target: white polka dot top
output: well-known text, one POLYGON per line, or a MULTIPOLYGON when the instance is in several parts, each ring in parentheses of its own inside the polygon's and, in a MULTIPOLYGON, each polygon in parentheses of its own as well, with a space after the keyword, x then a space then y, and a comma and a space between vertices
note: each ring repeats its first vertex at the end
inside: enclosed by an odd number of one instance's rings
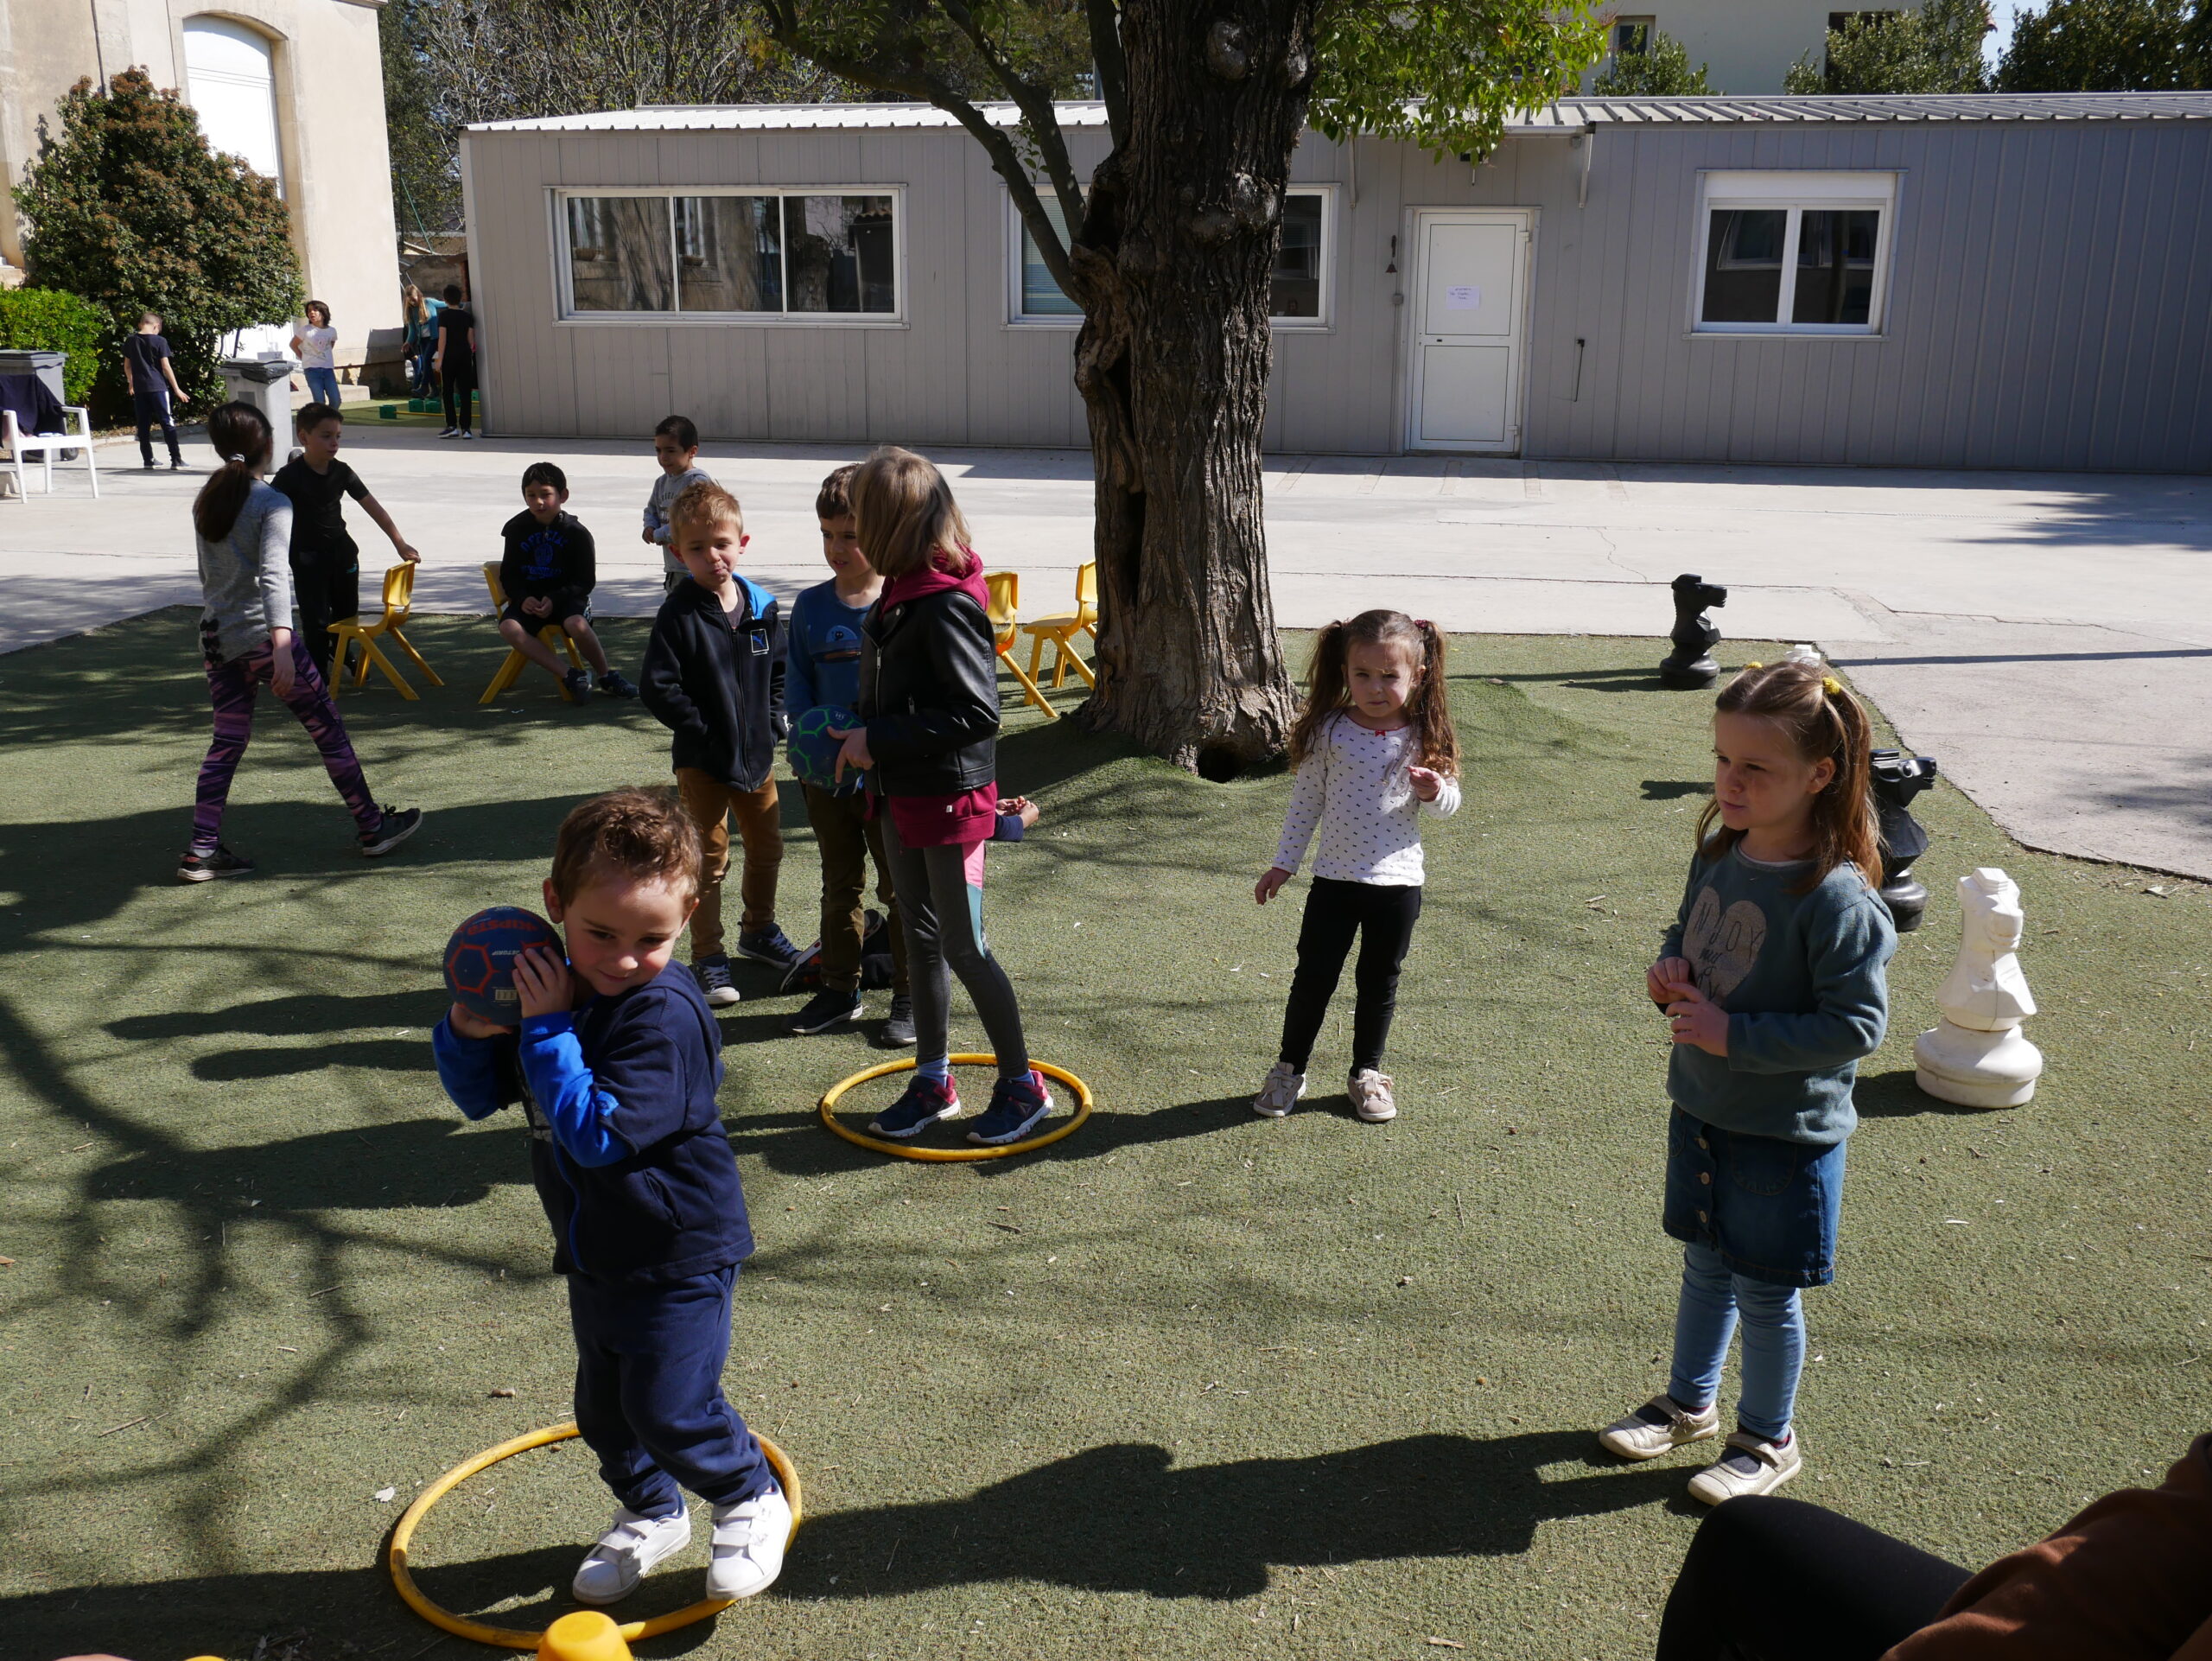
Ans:
POLYGON ((1413 792, 1408 773, 1416 735, 1411 725, 1377 734, 1341 714, 1325 724, 1295 779, 1274 866, 1295 873, 1318 828, 1313 873, 1316 878, 1388 886, 1419 886, 1424 881, 1424 862, 1417 814, 1445 818, 1456 811, 1462 795, 1457 780, 1446 779, 1435 802, 1422 803, 1413 792))

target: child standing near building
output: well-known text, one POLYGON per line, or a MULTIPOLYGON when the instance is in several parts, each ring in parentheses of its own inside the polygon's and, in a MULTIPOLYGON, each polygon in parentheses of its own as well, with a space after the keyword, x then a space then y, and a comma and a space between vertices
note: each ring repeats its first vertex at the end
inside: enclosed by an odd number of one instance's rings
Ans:
POLYGON ((1278 1056, 1252 1106, 1262 1117, 1283 1117, 1306 1091, 1306 1066, 1356 935, 1360 942, 1348 1097, 1361 1120, 1378 1123, 1396 1117, 1393 1080, 1380 1071, 1402 967, 1421 906, 1425 871, 1418 817, 1447 818, 1459 805, 1458 740, 1449 716, 1444 674, 1445 639, 1432 623, 1379 608, 1324 627, 1314 641, 1307 699, 1289 741, 1296 778, 1274 863, 1255 885, 1256 901, 1264 906, 1295 874, 1317 830, 1320 835, 1278 1056))
POLYGON ((391 540, 398 557, 410 563, 419 562, 420 553, 401 535, 391 518, 349 466, 336 458, 343 436, 343 416, 335 405, 310 402, 295 417, 301 452, 277 471, 272 487, 293 504, 291 557, 302 633, 319 673, 327 682, 337 645, 328 625, 359 614, 359 555, 343 519, 342 500, 350 494, 391 540))
MULTIPOLYGON (((903 929, 885 848, 882 820, 871 815, 869 797, 859 789, 838 793, 806 783, 801 787, 821 858, 820 990, 790 1021, 788 1029, 797 1034, 816 1034, 860 1017, 865 885, 871 858, 877 872, 877 895, 887 906, 893 976, 889 1014, 875 1041, 880 1047, 904 1047, 916 1042, 903 929)), ((862 632, 868 613, 883 591, 884 581, 861 550, 848 493, 856 464, 837 468, 823 481, 816 502, 824 556, 834 576, 797 597, 791 613, 785 701, 793 722, 813 708, 857 707, 862 632)))
POLYGON ((776 742, 789 730, 785 714, 785 651, 778 600, 734 570, 747 538, 738 500, 709 480, 690 486, 672 504, 670 529, 687 574, 659 608, 645 655, 640 689, 646 707, 672 732, 671 759, 682 800, 700 830, 704 859, 696 913, 691 916, 692 966, 709 1004, 722 1008, 740 1002, 724 945, 721 893, 728 866, 729 819, 734 815, 743 853, 738 951, 743 956, 786 971, 799 955, 774 919, 783 844, 773 765, 776 742))
POLYGON ((472 440, 479 370, 476 321, 464 302, 461 285, 452 283, 444 287, 444 304, 436 316, 437 342, 433 356, 433 370, 438 378, 446 424, 439 437, 472 440))
POLYGON ((143 313, 134 333, 124 340, 123 356, 128 389, 131 395, 143 468, 152 471, 156 467, 151 441, 151 428, 158 423, 167 446, 172 472, 183 468, 172 401, 178 405, 185 401, 174 372, 171 350, 162 334, 162 321, 157 314, 143 313))
POLYGON ((610 665, 590 621, 589 595, 595 584, 595 549, 590 532, 565 507, 569 494, 563 471, 555 463, 541 461, 528 466, 522 478, 525 509, 502 526, 503 551, 499 580, 508 601, 498 627, 509 645, 562 683, 571 696, 581 700, 592 684, 585 671, 567 666, 538 637, 538 630, 556 622, 576 644, 591 668, 601 694, 635 698, 639 689, 610 665))
POLYGON ((1880 869, 1880 842, 1869 790, 1872 735, 1866 710, 1839 682, 1803 664, 1750 665, 1719 697, 1714 721, 1715 793, 1697 825, 1697 848, 1677 918, 1647 977, 1647 994, 1666 1011, 1673 1036, 1663 1227, 1686 1248, 1669 1389, 1599 1435, 1602 1446, 1624 1459, 1644 1461, 1717 1435, 1719 1385, 1732 1332, 1742 1319, 1743 1384, 1726 1454, 1688 1485, 1701 1503, 1773 1492, 1802 1469, 1793 1409, 1806 1343, 1800 1289, 1832 1280, 1856 1065, 1883 1041, 1887 1014, 1885 966, 1896 945, 1891 918, 1872 885, 1880 869))
POLYGON ((710 1502, 714 1519, 709 1598, 750 1597, 776 1580, 791 1528, 791 1509, 758 1443, 721 1389, 738 1266, 753 1250, 739 1174, 719 1117, 720 1034, 691 978, 670 960, 696 896, 701 851, 694 826, 665 792, 631 788, 595 798, 571 811, 561 826, 543 899, 550 918, 565 929, 568 958, 543 946, 521 955, 513 970, 522 1018, 518 1033, 454 1004, 433 1034, 436 1066, 447 1093, 468 1118, 480 1120, 518 1098, 530 1124, 532 1175, 555 1238, 554 1270, 565 1276, 577 1354, 575 1419, 619 1505, 612 1525, 586 1556, 571 1585, 578 1600, 603 1606, 627 1596, 648 1571, 689 1543, 692 1528, 679 1483, 710 1502))
POLYGON ((291 348, 300 357, 311 404, 319 404, 335 408, 342 403, 334 357, 337 338, 327 305, 318 300, 308 300, 304 308, 305 323, 290 340, 291 348))
POLYGON ((264 481, 275 438, 265 417, 253 406, 232 402, 217 407, 208 417, 207 435, 223 464, 205 484, 192 508, 205 602, 199 627, 213 708, 213 735, 199 776, 192 839, 177 870, 180 880, 194 883, 252 874, 254 864, 222 844, 220 834, 230 786, 249 742, 258 689, 264 681, 301 722, 315 744, 334 786, 356 819, 361 853, 372 858, 387 853, 420 826, 421 810, 378 809, 321 673, 291 627, 290 503, 264 481))
POLYGON ((1053 1101, 1042 1075, 1031 1068, 1015 993, 982 930, 984 850, 999 823, 995 743, 1000 724, 995 637, 982 570, 967 525, 938 470, 921 455, 888 446, 868 457, 848 484, 861 552, 886 583, 865 624, 856 710, 863 725, 845 731, 837 770, 865 769, 885 820, 884 843, 905 929, 918 1034, 918 1062, 906 1092, 869 1126, 876 1134, 905 1139, 963 1111, 949 1063, 950 974, 958 974, 987 1032, 999 1073, 988 1108, 969 1134, 970 1142, 1000 1146, 1022 1139, 1050 1112, 1053 1101))
POLYGON ((642 541, 659 547, 664 559, 664 591, 670 594, 687 577, 687 568, 673 544, 671 512, 676 500, 693 484, 714 482, 709 475, 696 465, 700 443, 696 427, 689 418, 673 415, 663 418, 654 430, 654 451, 663 475, 655 482, 644 512, 642 541))

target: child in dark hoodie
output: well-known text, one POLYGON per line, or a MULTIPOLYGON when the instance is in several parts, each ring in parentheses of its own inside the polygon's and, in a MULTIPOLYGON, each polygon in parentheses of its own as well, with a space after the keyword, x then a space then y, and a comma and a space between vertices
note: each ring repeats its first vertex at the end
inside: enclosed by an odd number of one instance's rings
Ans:
POLYGON ((987 1108, 968 1140, 998 1146, 1026 1137, 1053 1106, 1043 1077, 1030 1066, 1014 991, 982 934, 981 899, 985 847, 998 825, 995 743, 1000 724, 995 636, 980 561, 969 546, 969 531, 938 469, 920 455, 887 446, 867 459, 848 486, 861 551, 887 584, 863 625, 857 727, 845 732, 837 767, 867 769, 877 811, 887 815, 885 844, 906 934, 918 1056, 908 1090, 869 1127, 874 1133, 904 1139, 963 1111, 948 1065, 950 973, 959 974, 988 1034, 1000 1075, 987 1108))

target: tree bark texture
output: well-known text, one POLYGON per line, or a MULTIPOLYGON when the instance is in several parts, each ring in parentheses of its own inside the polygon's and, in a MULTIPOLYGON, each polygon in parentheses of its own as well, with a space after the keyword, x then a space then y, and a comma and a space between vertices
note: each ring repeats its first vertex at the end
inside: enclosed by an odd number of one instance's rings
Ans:
POLYGON ((1125 137, 1096 173, 1069 265, 1087 316, 1076 341, 1076 381, 1085 401, 1096 469, 1095 543, 1101 594, 1097 690, 1077 716, 1084 726, 1122 733, 1179 764, 1219 780, 1282 752, 1294 703, 1272 611, 1262 515, 1261 443, 1270 351, 1269 296, 1289 165, 1307 107, 1316 0, 1249 0, 1217 6, 1182 0, 1126 0, 1120 12, 1129 114, 1125 137))

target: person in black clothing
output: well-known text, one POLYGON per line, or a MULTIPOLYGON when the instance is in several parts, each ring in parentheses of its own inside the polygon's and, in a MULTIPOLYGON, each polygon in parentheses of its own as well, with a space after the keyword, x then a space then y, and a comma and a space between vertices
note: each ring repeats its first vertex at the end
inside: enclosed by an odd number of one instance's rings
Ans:
POLYGON ((439 379, 446 426, 440 437, 472 439, 473 403, 478 382, 475 318, 463 303, 462 291, 458 284, 448 284, 444 290, 445 307, 437 316, 438 342, 432 366, 439 379))
POLYGON ((162 321, 156 313, 143 314, 135 333, 125 340, 123 354, 127 385, 132 398, 143 467, 149 471, 156 468, 150 429, 158 423, 168 448, 172 472, 184 468, 172 407, 172 396, 178 405, 185 402, 172 366, 170 348, 162 334, 162 321))
POLYGON ((636 697, 639 689, 610 665, 589 620, 589 595, 595 583, 595 546, 590 532, 563 508, 569 495, 563 470, 551 462, 531 463, 522 478, 526 508, 501 527, 504 545, 499 581, 507 601, 498 627, 511 646, 556 678, 579 700, 590 688, 584 670, 567 668, 537 631, 556 622, 576 644, 596 675, 599 690, 609 697, 636 697))
POLYGON ((296 419, 300 450, 271 480, 272 487, 292 501, 294 510, 290 556, 302 636, 319 672, 329 682, 337 642, 328 625, 359 615, 359 555, 343 519, 342 500, 350 494, 391 540, 399 557, 412 564, 421 555, 400 533, 394 521, 348 465, 336 459, 343 435, 343 417, 336 407, 312 403, 302 407, 296 419))

